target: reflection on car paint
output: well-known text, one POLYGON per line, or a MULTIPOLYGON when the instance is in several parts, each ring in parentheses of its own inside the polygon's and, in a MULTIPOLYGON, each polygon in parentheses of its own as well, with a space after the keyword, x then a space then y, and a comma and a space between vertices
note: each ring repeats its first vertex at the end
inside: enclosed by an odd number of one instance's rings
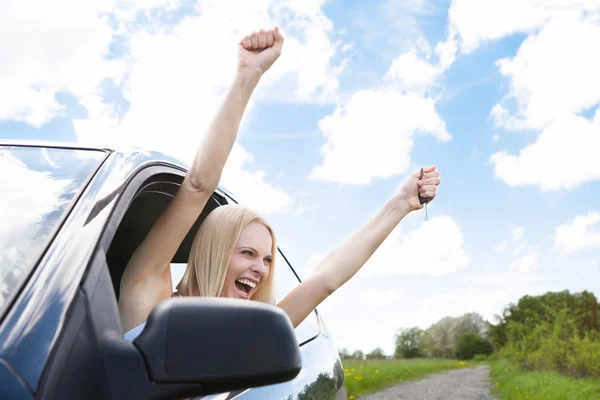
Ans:
POLYGON ((347 398, 344 382, 344 376, 342 366, 336 351, 332 352, 332 342, 325 332, 302 347, 301 352, 303 368, 296 378, 290 382, 250 389, 242 392, 220 394, 202 397, 203 400, 261 400, 265 399, 284 400, 338 400, 347 398))
POLYGON ((69 150, 57 149, 43 149, 32 147, 16 147, 0 146, 0 181, 4 191, 0 199, 0 219, 2 226, 0 233, 0 311, 16 293, 27 275, 34 267, 52 234, 57 228, 69 207, 87 179, 96 169, 106 154, 100 151, 69 150), (92 153, 84 158, 80 153, 92 153))

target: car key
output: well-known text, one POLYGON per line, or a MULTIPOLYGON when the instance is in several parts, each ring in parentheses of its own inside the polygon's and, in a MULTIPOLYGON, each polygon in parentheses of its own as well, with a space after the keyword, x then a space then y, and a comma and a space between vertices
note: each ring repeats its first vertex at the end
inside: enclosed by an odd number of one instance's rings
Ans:
MULTIPOLYGON (((427 203, 429 202, 429 198, 422 197, 419 193, 418 195, 420 203, 420 204, 424 204, 425 218, 425 220, 428 220, 428 218, 427 203)), ((420 173, 420 175, 418 179, 421 180, 423 177, 424 173, 423 168, 421 168, 420 173)))

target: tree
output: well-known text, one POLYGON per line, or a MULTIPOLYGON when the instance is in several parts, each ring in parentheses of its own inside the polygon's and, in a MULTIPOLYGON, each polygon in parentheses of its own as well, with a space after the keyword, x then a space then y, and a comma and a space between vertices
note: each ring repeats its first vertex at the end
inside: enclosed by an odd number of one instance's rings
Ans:
POLYGON ((354 359, 364 359, 364 354, 361 350, 357 350, 353 352, 351 358, 354 359))
POLYGON ((298 395, 297 400, 307 400, 322 399, 331 398, 331 396, 337 392, 337 387, 336 380, 326 373, 319 373, 316 380, 309 385, 305 385, 302 391, 298 395))
POLYGON ((489 341, 474 333, 466 333, 461 335, 456 345, 456 349, 455 354, 458 359, 465 360, 469 360, 473 358, 476 354, 490 355, 493 351, 492 345, 489 341))
POLYGON ((366 358, 369 359, 384 359, 385 357, 385 355, 383 349, 379 347, 377 347, 366 355, 366 358))
POLYGON ((421 347, 422 354, 431 357, 453 357, 458 340, 464 333, 473 333, 487 338, 489 326, 482 316, 476 313, 468 313, 458 317, 444 317, 427 329, 423 335, 421 347))
POLYGON ((424 331, 417 327, 406 329, 400 329, 395 337, 395 345, 396 345, 394 357, 397 358, 414 358, 420 356, 420 343, 424 333, 424 331))
POLYGON ((349 352, 346 348, 343 348, 338 350, 338 353, 341 359, 346 359, 351 358, 351 356, 349 352))

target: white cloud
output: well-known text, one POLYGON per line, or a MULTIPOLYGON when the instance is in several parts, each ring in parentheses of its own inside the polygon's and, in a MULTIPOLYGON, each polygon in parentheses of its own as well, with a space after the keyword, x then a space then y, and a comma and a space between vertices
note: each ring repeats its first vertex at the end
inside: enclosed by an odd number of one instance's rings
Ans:
MULTIPOLYGON (((123 59, 128 62, 128 74, 124 82, 124 96, 130 107, 123 116, 119 116, 113 105, 97 96, 81 99, 89 111, 87 119, 74 120, 74 126, 80 140, 86 143, 141 146, 171 154, 189 164, 233 77, 236 67, 237 43, 243 35, 258 29, 280 25, 286 39, 282 55, 261 81, 248 107, 244 121, 250 120, 255 102, 260 99, 284 100, 297 102, 318 101, 329 101, 337 89, 341 67, 331 64, 337 48, 329 38, 333 26, 320 9, 321 2, 286 2, 272 0, 260 2, 203 1, 196 4, 200 15, 184 18, 174 26, 151 24, 151 29, 141 25, 129 32, 128 53, 123 59)), ((253 157, 237 143, 223 174, 223 183, 244 202, 264 213, 278 212, 290 209, 291 196, 282 189, 268 182, 263 171, 249 170, 253 157)))
POLYGON ((448 13, 450 29, 455 30, 459 36, 461 50, 466 53, 473 51, 483 43, 494 40, 516 33, 529 33, 534 32, 547 23, 550 18, 570 10, 583 10, 588 12, 600 9, 600 1, 596 0, 508 0, 504 1, 484 0, 453 0, 448 13))
POLYGON ((358 274, 363 276, 425 275, 442 276, 455 272, 466 267, 470 260, 463 246, 463 234, 459 225, 450 216, 439 216, 431 219, 413 231, 404 233, 400 227, 393 231, 377 250, 371 258, 358 274))
POLYGON ((455 34, 451 32, 447 37, 446 41, 438 43, 435 48, 435 53, 437 56, 437 62, 432 61, 432 51, 428 42, 422 37, 417 37, 411 45, 408 51, 403 53, 394 59, 384 78, 387 85, 391 85, 402 91, 425 93, 431 90, 435 85, 437 81, 448 68, 452 65, 455 60, 457 49, 457 43, 455 34))
POLYGON ((506 251, 507 247, 508 244, 506 240, 503 240, 503 241, 496 245, 493 249, 494 252, 502 252, 506 251))
POLYGON ((526 248, 528 246, 527 241, 523 240, 519 240, 521 241, 518 241, 512 253, 513 256, 517 256, 521 254, 526 248))
POLYGON ((554 243, 555 249, 566 255, 592 248, 600 248, 600 212, 589 212, 588 215, 580 216, 575 217, 570 223, 563 224, 556 229, 554 236, 554 243))
POLYGON ((435 100, 412 93, 402 94, 393 89, 381 89, 377 90, 359 90, 344 105, 338 105, 333 113, 322 119, 318 124, 327 141, 321 150, 324 158, 322 165, 314 168, 310 175, 311 179, 342 182, 354 184, 367 184, 376 178, 386 178, 406 172, 411 163, 410 154, 414 144, 414 137, 418 135, 430 135, 444 143, 451 139, 443 121, 435 111, 435 100))
POLYGON ((522 225, 516 225, 511 230, 511 240, 504 240, 493 248, 494 252, 498 252, 503 253, 509 251, 512 256, 517 258, 512 261, 509 265, 509 271, 521 274, 527 274, 539 269, 540 265, 538 252, 525 238, 525 227, 522 225))
POLYGON ((533 271, 539 268, 539 259, 537 251, 531 249, 528 253, 516 260, 510 265, 509 270, 512 272, 528 273, 533 271))
POLYGON ((498 125, 511 129, 529 128, 542 129, 557 117, 578 113, 600 103, 600 79, 597 72, 600 68, 600 56, 593 50, 600 41, 600 14, 586 16, 582 13, 570 12, 554 15, 538 34, 529 36, 521 45, 515 57, 498 60, 498 65, 502 74, 510 79, 510 89, 508 95, 491 111, 498 125))
MULTIPOLYGON (((177 12, 182 3, 178 0, 105 0, 91 4, 68 0, 61 0, 50 7, 40 1, 8 1, 0 5, 0 54, 12 62, 0 64, 0 119, 21 121, 39 127, 67 110, 56 98, 57 93, 70 93, 87 111, 88 117, 72 120, 80 142, 112 146, 131 145, 157 149, 181 159, 189 164, 200 141, 218 107, 235 71, 237 43, 242 36, 254 30, 279 25, 287 38, 282 56, 261 82, 247 110, 247 119, 251 119, 251 110, 257 98, 301 102, 331 102, 339 85, 338 78, 345 64, 334 65, 333 60, 343 43, 332 42, 333 25, 321 9, 323 1, 294 1, 268 0, 249 2, 201 0, 195 6, 199 15, 182 18, 174 26, 167 24, 169 12, 177 12), (110 98, 105 98, 102 85, 109 78, 122 90, 128 109, 124 111, 110 98), (114 39, 123 42, 121 54, 111 54, 110 46, 114 39), (144 24, 136 21, 139 11, 145 14, 144 24), (20 35, 23 26, 35 27, 20 35)), ((247 169, 253 157, 238 146, 229 163, 241 169, 227 169, 225 183, 240 197, 263 212, 281 211, 290 208, 290 195, 266 181, 264 172, 247 169)))
POLYGON ((102 14, 112 9, 114 5, 112 0, 98 1, 91 3, 72 0, 58 0, 51 3, 33 0, 7 0, 0 3, 0 51, 3 61, 0 65, 0 119, 20 121, 39 127, 61 113, 64 108, 55 97, 58 92, 69 92, 76 96, 81 96, 97 92, 102 79, 111 78, 118 82, 122 75, 122 67, 119 62, 105 60, 105 56, 112 38, 112 31, 102 14))
MULTIPOLYGON (((386 178, 406 172, 411 162, 410 156, 414 143, 414 138, 419 135, 430 135, 442 142, 451 141, 451 135, 447 132, 445 123, 438 114, 435 107, 436 99, 431 93, 441 75, 454 62, 456 50, 455 34, 451 33, 445 42, 438 43, 435 52, 438 58, 437 63, 431 60, 433 53, 429 44, 422 36, 416 37, 412 42, 409 50, 401 54, 393 60, 382 80, 382 87, 359 90, 343 103, 339 103, 334 111, 319 122, 319 128, 327 141, 321 149, 323 156, 322 165, 315 167, 309 175, 309 179, 356 184, 369 184, 373 179, 386 178)), ((421 7, 421 1, 402 5, 402 7, 421 7)))
POLYGON ((440 68, 444 71, 448 69, 454 62, 456 58, 456 54, 458 49, 458 43, 456 37, 456 33, 451 29, 445 42, 439 42, 436 46, 435 51, 438 56, 439 60, 439 64, 440 68))
POLYGON ((520 225, 513 228, 512 233, 512 238, 513 242, 515 242, 522 241, 524 237, 524 226, 520 225))
POLYGON ((269 183, 265 178, 265 173, 261 171, 256 171, 252 172, 248 170, 247 165, 252 163, 253 159, 251 155, 240 146, 236 144, 222 174, 222 184, 229 190, 242 202, 262 214, 269 215, 282 212, 289 211, 292 205, 292 197, 284 190, 269 183))
MULTIPOLYGON (((414 230, 405 233, 401 226, 397 227, 384 241, 367 262, 356 275, 356 278, 408 275, 444 276, 465 268, 471 260, 463 246, 464 240, 460 226, 449 216, 438 216, 431 219, 414 230)), ((323 260, 328 255, 324 252, 315 252, 310 255, 302 271, 303 277, 308 277, 323 260)))
POLYGON ((600 148, 600 117, 591 122, 580 114, 600 104, 600 58, 594 50, 600 40, 600 0, 512 0, 501 2, 470 0, 454 0, 449 11, 450 29, 456 31, 463 53, 475 50, 481 43, 517 33, 524 33, 528 35, 519 48, 515 56, 501 59, 497 63, 501 73, 509 79, 509 90, 505 97, 491 109, 491 113, 496 125, 510 130, 543 129, 536 142, 522 149, 517 156, 501 151, 492 155, 491 160, 495 165, 495 175, 511 186, 536 185, 543 191, 575 188, 586 182, 600 179, 600 165, 596 161, 600 148))
POLYGON ((59 179, 44 171, 38 171, 28 168, 26 164, 8 151, 0 151, 0 184, 4 189, 0 217, 4 228, 0 232, 0 282, 4 283, 0 286, 0 308, 4 300, 5 295, 15 288, 4 284, 15 284, 15 279, 20 280, 25 272, 22 268, 29 268, 41 248, 46 238, 42 237, 47 224, 40 224, 48 214, 64 206, 65 201, 62 197, 67 191, 75 189, 70 187, 72 181, 64 179, 59 179))
POLYGON ((519 155, 511 155, 504 151, 493 154, 490 158, 495 167, 495 176, 511 186, 536 185, 543 191, 549 191, 563 189, 573 189, 587 182, 600 179, 600 164, 597 159, 600 152, 600 109, 597 109, 593 121, 583 117, 571 115, 558 118, 546 127, 534 143, 519 151, 519 155))
POLYGON ((401 55, 395 59, 386 74, 386 78, 395 80, 402 89, 410 91, 423 91, 432 85, 442 72, 441 68, 433 65, 426 60, 420 57, 414 49, 401 55))
MULTIPOLYGON (((512 237, 510 243, 512 243, 512 254, 516 256, 520 254, 527 246, 527 242, 524 238, 524 226, 517 226, 512 229, 512 237)), ((509 246, 509 240, 504 240, 494 246, 493 251, 495 252, 502 253, 507 251, 509 246)))

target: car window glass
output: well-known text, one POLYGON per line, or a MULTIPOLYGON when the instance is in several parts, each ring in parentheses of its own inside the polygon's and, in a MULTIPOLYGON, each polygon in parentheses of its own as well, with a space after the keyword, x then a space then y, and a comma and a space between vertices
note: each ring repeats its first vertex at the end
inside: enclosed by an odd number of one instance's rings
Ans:
MULTIPOLYGON (((280 253, 277 263, 277 269, 275 274, 276 296, 276 303, 281 300, 296 286, 300 283, 300 282, 290 267, 280 253)), ((296 334, 299 344, 317 335, 319 330, 315 312, 306 318, 296 329, 296 334)), ((185 271, 186 264, 180 263, 171 263, 172 288, 175 292, 177 285, 180 281, 185 271)))
MULTIPOLYGON (((295 287, 300 283, 292 268, 283 256, 280 249, 277 261, 277 269, 275 274, 276 296, 276 304, 280 301, 295 287)), ((314 312, 306 318, 295 330, 298 341, 302 343, 316 336, 320 332, 316 313, 314 312)), ((181 279, 186 268, 186 264, 171 264, 171 270, 174 290, 181 279)), ((222 193, 224 201, 231 204, 236 203, 227 193, 222 193)))
MULTIPOLYGON (((277 262, 275 275, 276 293, 276 301, 277 303, 283 299, 290 291, 300 283, 300 281, 294 273, 291 267, 282 256, 280 252, 277 262)), ((313 311, 296 329, 296 334, 299 344, 317 335, 319 330, 316 314, 313 311)))
POLYGON ((8 298, 20 287, 20 283, 36 263, 52 234, 82 186, 107 153, 100 151, 34 147, 0 146, 0 184, 2 188, 0 199, 0 219, 2 226, 0 233, 0 313, 4 311, 4 306, 8 298))

